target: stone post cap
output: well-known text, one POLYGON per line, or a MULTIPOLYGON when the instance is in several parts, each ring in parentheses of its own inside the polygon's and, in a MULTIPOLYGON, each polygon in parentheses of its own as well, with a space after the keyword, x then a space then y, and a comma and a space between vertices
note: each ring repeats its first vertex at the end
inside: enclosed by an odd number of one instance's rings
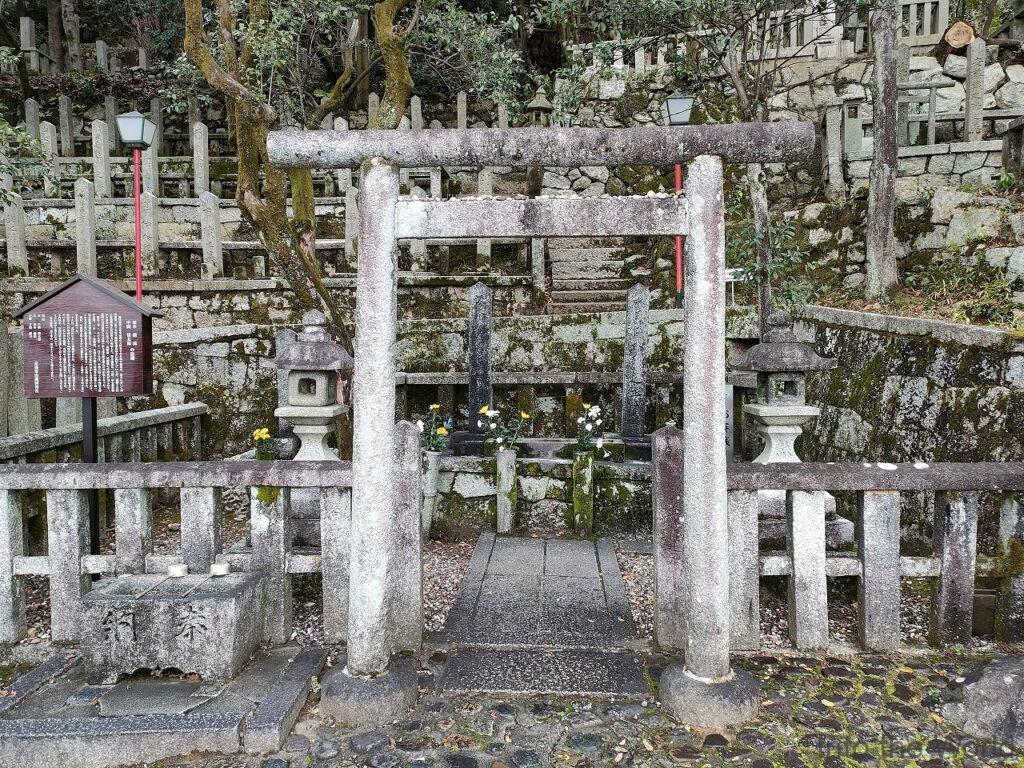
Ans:
POLYGON ((775 310, 768 315, 767 322, 768 328, 762 340, 743 354, 730 360, 730 367, 736 370, 764 373, 803 372, 832 369, 838 365, 836 359, 820 357, 809 345, 799 341, 793 329, 793 321, 790 313, 780 310, 775 310))
POLYGON ((306 311, 302 318, 303 329, 296 334, 296 341, 279 350, 276 359, 277 367, 286 370, 298 370, 315 371, 324 370, 344 372, 351 372, 354 368, 354 360, 346 350, 332 340, 326 327, 327 319, 324 313, 318 310, 306 311))

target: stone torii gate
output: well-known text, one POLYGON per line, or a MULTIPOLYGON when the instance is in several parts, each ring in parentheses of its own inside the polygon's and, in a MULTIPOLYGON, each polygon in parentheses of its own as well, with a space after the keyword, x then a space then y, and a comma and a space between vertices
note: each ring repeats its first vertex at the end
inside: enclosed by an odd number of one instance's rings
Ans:
POLYGON ((410 521, 400 519, 393 487, 397 312, 397 252, 400 239, 509 237, 521 238, 687 235, 684 372, 683 445, 686 462, 680 484, 685 595, 685 662, 670 666, 661 679, 662 705, 684 723, 714 727, 745 719, 757 711, 758 687, 752 677, 731 669, 729 655, 729 607, 725 417, 721 389, 725 376, 725 341, 723 161, 746 163, 780 162, 805 157, 815 144, 815 131, 809 123, 759 123, 677 127, 546 129, 529 128, 396 131, 278 131, 268 137, 269 160, 282 168, 336 169, 360 167, 354 392, 354 437, 347 661, 323 679, 321 710, 351 724, 392 720, 416 701, 416 676, 411 664, 394 655, 420 643, 409 635, 399 573, 418 552, 419 536, 409 536, 410 521), (399 168, 446 166, 574 166, 690 163, 684 196, 644 197, 433 200, 399 198, 399 168))

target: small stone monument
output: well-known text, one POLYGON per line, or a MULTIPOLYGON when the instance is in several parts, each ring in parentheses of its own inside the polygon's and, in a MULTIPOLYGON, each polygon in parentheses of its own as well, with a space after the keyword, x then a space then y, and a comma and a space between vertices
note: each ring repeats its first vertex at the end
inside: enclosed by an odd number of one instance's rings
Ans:
MULTIPOLYGON (((315 309, 302 317, 303 330, 298 333, 295 341, 277 352, 277 368, 287 371, 288 405, 275 409, 274 416, 287 420, 299 441, 299 448, 293 459, 301 461, 338 460, 337 452, 327 442, 335 419, 348 411, 351 403, 351 386, 354 364, 352 356, 332 340, 326 328, 326 316, 315 309)), ((314 489, 294 489, 291 496, 292 512, 297 538, 315 538, 314 533, 318 531, 319 493, 314 489), (304 520, 313 521, 307 526, 301 525, 304 520)))
MULTIPOLYGON (((809 372, 833 369, 837 366, 836 360, 819 356, 810 346, 798 340, 793 329, 793 320, 786 311, 776 310, 769 315, 767 322, 768 329, 762 341, 729 363, 734 370, 755 372, 757 376, 756 402, 744 405, 744 412, 752 416, 765 447, 753 463, 796 463, 801 461, 795 450, 795 442, 802 432, 803 425, 820 414, 820 408, 806 404, 806 376, 809 372)), ((758 491, 762 541, 784 539, 786 503, 785 491, 758 491)), ((826 494, 827 536, 831 546, 852 542, 853 524, 835 515, 835 498, 826 494)))

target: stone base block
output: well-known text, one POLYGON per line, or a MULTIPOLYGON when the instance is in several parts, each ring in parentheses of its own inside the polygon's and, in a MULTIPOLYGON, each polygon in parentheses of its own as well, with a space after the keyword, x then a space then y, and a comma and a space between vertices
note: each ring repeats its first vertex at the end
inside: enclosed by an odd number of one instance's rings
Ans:
POLYGON ((758 681, 746 671, 734 669, 730 679, 719 682, 708 682, 700 679, 687 672, 681 662, 674 662, 665 669, 660 680, 660 696, 662 705, 673 718, 686 725, 702 729, 722 730, 753 719, 759 707, 760 689, 758 681))
POLYGON ((342 665, 335 667, 322 678, 320 713, 348 725, 359 726, 379 725, 392 722, 402 717, 416 704, 418 691, 417 673, 414 660, 406 658, 393 658, 386 674, 373 678, 361 678, 350 676, 342 665))

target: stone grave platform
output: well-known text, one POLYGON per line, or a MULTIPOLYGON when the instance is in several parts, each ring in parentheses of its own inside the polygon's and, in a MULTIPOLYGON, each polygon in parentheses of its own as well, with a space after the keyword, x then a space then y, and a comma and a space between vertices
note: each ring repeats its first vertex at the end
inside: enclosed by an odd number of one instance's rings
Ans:
POLYGON ((639 653, 647 647, 638 637, 610 539, 596 541, 496 537, 486 532, 480 538, 445 626, 431 638, 434 645, 449 651, 442 684, 446 691, 515 694, 553 694, 642 697, 650 695, 639 653))
POLYGON ((62 651, 16 680, 0 699, 0 768, 37 768, 42 765, 69 768, 107 768, 148 763, 198 752, 224 754, 241 753, 260 754, 279 750, 305 704, 313 676, 319 675, 328 657, 325 650, 284 647, 271 650, 252 661, 230 681, 201 681, 192 676, 163 677, 135 676, 110 685, 90 685, 85 665, 76 651, 62 651))

